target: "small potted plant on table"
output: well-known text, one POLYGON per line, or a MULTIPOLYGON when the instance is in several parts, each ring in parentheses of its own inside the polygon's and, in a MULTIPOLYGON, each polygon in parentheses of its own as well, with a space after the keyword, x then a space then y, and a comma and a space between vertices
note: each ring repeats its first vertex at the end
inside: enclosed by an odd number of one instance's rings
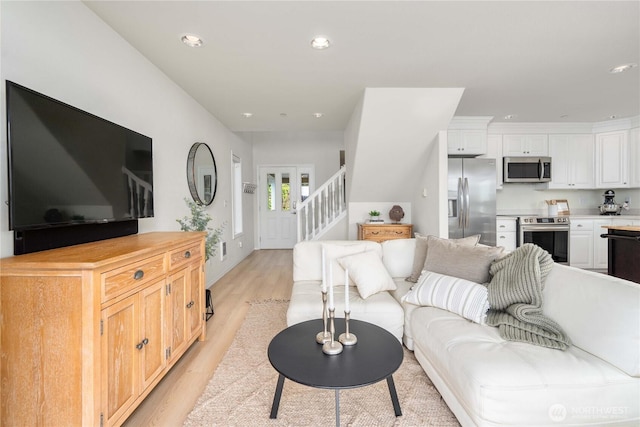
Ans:
POLYGON ((380 218, 380 212, 376 210, 371 210, 369 213, 370 218, 370 222, 384 222, 384 220, 380 218))

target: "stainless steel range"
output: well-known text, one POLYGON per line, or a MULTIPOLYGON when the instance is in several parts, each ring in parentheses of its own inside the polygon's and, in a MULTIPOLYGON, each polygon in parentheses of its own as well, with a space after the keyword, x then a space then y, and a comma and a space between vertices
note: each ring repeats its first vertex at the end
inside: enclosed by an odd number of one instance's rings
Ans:
POLYGON ((569 241, 570 223, 568 217, 559 216, 557 217, 519 217, 517 222, 518 236, 517 243, 518 247, 526 243, 532 243, 541 247, 551 254, 554 261, 561 264, 569 265, 569 241))

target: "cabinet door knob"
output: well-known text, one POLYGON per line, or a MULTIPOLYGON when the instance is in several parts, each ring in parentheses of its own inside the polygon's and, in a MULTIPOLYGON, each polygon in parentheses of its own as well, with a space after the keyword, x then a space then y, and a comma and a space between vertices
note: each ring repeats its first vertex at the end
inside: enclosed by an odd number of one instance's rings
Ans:
POLYGON ((186 259, 190 258, 191 254, 191 252, 190 251, 186 251, 184 254, 184 258, 188 258, 186 259))
POLYGON ((189 302, 186 306, 186 308, 190 308, 195 304, 195 300, 194 302, 193 300, 189 302))
POLYGON ((137 270, 134 274, 133 276, 134 280, 138 280, 142 279, 144 275, 144 271, 142 270, 137 270))

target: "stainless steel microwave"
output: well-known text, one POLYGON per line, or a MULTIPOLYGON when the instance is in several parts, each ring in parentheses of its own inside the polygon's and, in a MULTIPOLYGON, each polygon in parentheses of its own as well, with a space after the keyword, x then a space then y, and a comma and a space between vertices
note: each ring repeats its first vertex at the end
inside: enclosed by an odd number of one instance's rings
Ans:
POLYGON ((503 171, 503 182, 508 183, 532 183, 547 182, 551 181, 551 157, 503 157, 504 164, 503 171))

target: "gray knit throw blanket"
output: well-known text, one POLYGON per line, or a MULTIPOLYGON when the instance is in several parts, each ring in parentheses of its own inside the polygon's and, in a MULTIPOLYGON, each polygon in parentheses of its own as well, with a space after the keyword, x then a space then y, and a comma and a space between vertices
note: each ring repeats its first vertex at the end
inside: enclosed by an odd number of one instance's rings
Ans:
POLYGON ((554 321, 542 313, 544 281, 553 267, 554 262, 548 252, 536 245, 527 242, 508 255, 492 263, 490 267, 491 280, 488 286, 488 299, 491 307, 486 318, 486 323, 491 326, 498 326, 501 337, 507 340, 523 342, 555 349, 566 350, 570 344, 570 341, 560 326, 554 321))

